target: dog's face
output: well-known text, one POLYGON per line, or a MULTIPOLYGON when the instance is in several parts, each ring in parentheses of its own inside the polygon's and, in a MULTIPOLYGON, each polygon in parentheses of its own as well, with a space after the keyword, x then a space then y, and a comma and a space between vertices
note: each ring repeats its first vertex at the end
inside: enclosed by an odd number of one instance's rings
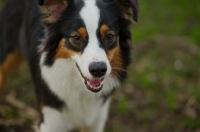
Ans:
POLYGON ((137 2, 134 0, 83 0, 70 0, 68 1, 58 0, 55 2, 51 0, 47 0, 46 4, 42 8, 43 12, 48 16, 43 19, 44 23, 48 24, 47 28, 48 32, 48 37, 43 51, 47 53, 44 64, 50 66, 50 67, 54 65, 55 60, 61 59, 72 60, 82 80, 84 85, 90 90, 94 92, 98 92, 103 88, 104 80, 107 76, 115 78, 119 80, 123 79, 126 75, 126 69, 130 61, 130 43, 131 35, 129 30, 130 20, 132 13, 136 21, 137 18, 137 8, 137 2))

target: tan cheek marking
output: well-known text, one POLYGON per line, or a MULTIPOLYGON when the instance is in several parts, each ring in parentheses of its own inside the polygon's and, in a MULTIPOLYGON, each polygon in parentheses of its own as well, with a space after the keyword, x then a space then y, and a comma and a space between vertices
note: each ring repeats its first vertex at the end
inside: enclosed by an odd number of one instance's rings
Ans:
MULTIPOLYGON (((108 60, 111 61, 113 58, 115 54, 115 52, 119 52, 120 48, 119 43, 118 43, 116 47, 111 50, 109 50, 107 56, 108 56, 108 60)), ((119 35, 117 38, 118 40, 117 41, 119 42, 119 35)))
POLYGON ((103 36, 105 35, 108 30, 109 32, 109 29, 107 25, 102 25, 100 29, 100 35, 103 36))
POLYGON ((112 70, 111 74, 115 76, 117 73, 117 75, 121 72, 123 71, 119 69, 122 69, 123 68, 122 65, 123 65, 123 61, 121 56, 121 52, 119 44, 117 44, 119 45, 115 48, 109 51, 107 55, 108 59, 110 62, 112 69, 112 70))
POLYGON ((56 51, 56 56, 55 54, 54 59, 63 58, 67 58, 67 59, 72 57, 73 56, 78 54, 78 55, 82 54, 80 52, 76 52, 67 48, 66 46, 65 48, 65 44, 66 40, 63 38, 62 37, 61 41, 60 41, 56 51))
POLYGON ((87 36, 87 30, 86 29, 82 27, 83 28, 79 28, 77 32, 78 32, 78 34, 82 36, 84 38, 88 37, 87 36))

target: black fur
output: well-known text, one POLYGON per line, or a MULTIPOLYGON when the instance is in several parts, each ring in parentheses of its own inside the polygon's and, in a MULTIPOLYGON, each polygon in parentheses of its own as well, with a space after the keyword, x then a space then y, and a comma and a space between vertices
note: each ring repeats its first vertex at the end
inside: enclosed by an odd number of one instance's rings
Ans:
POLYGON ((50 107, 61 109, 63 105, 63 102, 56 96, 50 91, 48 87, 42 79, 40 72, 39 63, 40 56, 37 51, 38 51, 38 47, 41 43, 40 39, 41 40, 42 40, 44 36, 43 32, 44 28, 43 24, 41 22, 41 14, 39 10, 38 6, 35 0, 21 0, 21 4, 19 4, 19 1, 13 0, 7 0, 6 4, 3 9, 1 14, 0 21, 0 59, 1 65, 5 60, 7 55, 12 52, 17 47, 19 47, 24 56, 28 60, 30 67, 31 73, 36 89, 36 93, 39 105, 43 105, 52 106, 50 107))
MULTIPOLYGON (((86 41, 82 46, 78 48, 74 46, 68 41, 70 37, 71 33, 75 31, 81 27, 85 27, 84 21, 80 19, 79 13, 81 8, 85 4, 80 0, 75 0, 77 1, 70 0, 67 8, 63 13, 62 17, 55 23, 46 25, 41 23, 42 17, 36 0, 20 0, 21 3, 19 5, 19 1, 13 0, 7 0, 6 4, 1 14, 0 19, 0 65, 5 61, 7 55, 12 52, 18 46, 24 56, 28 61, 32 75, 33 80, 36 88, 36 92, 39 106, 44 105, 61 110, 66 104, 57 96, 50 90, 48 84, 42 79, 41 72, 39 64, 40 58, 40 53, 38 52, 38 48, 41 44, 45 36, 44 31, 45 27, 48 32, 43 51, 41 52, 47 52, 45 60, 44 65, 51 67, 54 63, 54 57, 56 53, 56 49, 61 39, 65 38, 67 41, 65 45, 68 49, 83 53, 86 46, 88 45, 86 41)), ((122 61, 124 71, 120 72, 118 76, 120 76, 119 80, 126 78, 127 74, 126 70, 128 65, 130 64, 130 59, 131 47, 128 43, 128 40, 131 40, 131 32, 129 31, 129 27, 131 23, 130 19, 125 19, 121 5, 119 5, 119 0, 100 0, 95 4, 101 9, 100 16, 99 27, 104 24, 108 25, 111 30, 115 32, 115 37, 119 36, 119 42, 121 50, 122 61)), ((98 28, 96 33, 99 41, 100 46, 107 52, 112 49, 116 47, 117 43, 117 39, 110 45, 104 42, 100 36, 98 28)), ((134 12, 133 16, 136 21, 137 19, 137 7, 133 0, 126 0, 131 6, 134 12)), ((101 96, 103 103, 110 97, 115 90, 114 87, 109 93, 101 96)), ((45 0, 38 0, 39 5, 43 5, 45 0)), ((89 37, 86 39, 90 39, 89 37)))
MULTIPOLYGON (((100 24, 107 24, 111 30, 114 30, 119 36, 119 41, 120 47, 122 51, 121 54, 123 62, 123 69, 125 69, 125 70, 120 72, 119 76, 119 80, 122 81, 124 81, 125 80, 127 76, 127 72, 125 71, 130 63, 131 61, 131 46, 132 45, 128 44, 128 40, 131 40, 131 33, 129 29, 131 22, 130 20, 124 18, 123 16, 123 12, 121 12, 120 7, 118 3, 112 0, 110 1, 106 1, 106 4, 104 5, 97 3, 98 6, 101 10, 102 8, 101 16, 102 22, 101 20, 100 24), (105 17, 108 16, 110 17, 105 17)), ((111 49, 113 48, 117 45, 113 45, 113 46, 108 49, 111 49)), ((105 47, 104 45, 103 47, 105 47)))
POLYGON ((17 47, 19 47, 19 40, 18 35, 17 35, 21 25, 22 20, 22 16, 21 15, 23 11, 21 10, 24 4, 24 2, 23 1, 20 5, 18 1, 8 0, 7 0, 5 5, 1 12, 0 19, 0 55, 0 64, 3 64, 6 59, 6 58, 8 54, 13 52, 16 48, 17 47), (18 4, 19 6, 17 6, 14 8, 13 9, 13 5, 17 5, 18 4), (15 21, 14 23, 12 22, 15 21))
MULTIPOLYGON (((78 14, 81 8, 84 4, 81 0, 77 3, 76 3, 72 1, 69 4, 67 9, 63 12, 63 16, 55 23, 49 26, 47 30, 49 31, 47 44, 46 45, 44 51, 48 51, 48 54, 46 58, 45 59, 45 65, 51 66, 53 64, 54 60, 53 58, 56 53, 55 50, 57 47, 59 43, 59 42, 62 38, 66 38, 67 41, 71 36, 70 35, 71 33, 77 30, 81 27, 85 27, 84 23, 83 22, 80 18, 79 14, 78 14)), ((72 50, 79 52, 83 52, 86 45, 82 46, 82 48, 77 48, 72 46, 68 40, 66 44, 66 47, 72 50)))

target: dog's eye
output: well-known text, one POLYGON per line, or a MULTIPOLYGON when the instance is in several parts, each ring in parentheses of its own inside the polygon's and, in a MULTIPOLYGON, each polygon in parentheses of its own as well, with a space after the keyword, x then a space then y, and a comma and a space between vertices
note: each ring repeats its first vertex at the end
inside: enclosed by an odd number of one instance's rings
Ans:
POLYGON ((77 35, 73 36, 72 35, 72 39, 74 43, 81 43, 82 41, 82 40, 81 36, 77 35))
POLYGON ((106 43, 110 43, 113 42, 114 38, 114 35, 112 34, 107 34, 105 39, 106 43))

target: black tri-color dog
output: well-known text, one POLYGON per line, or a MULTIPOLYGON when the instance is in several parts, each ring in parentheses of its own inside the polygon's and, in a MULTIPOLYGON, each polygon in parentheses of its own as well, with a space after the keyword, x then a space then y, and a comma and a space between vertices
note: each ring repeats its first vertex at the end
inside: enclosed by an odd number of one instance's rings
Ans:
POLYGON ((107 118, 109 105, 111 100, 111 96, 116 87, 127 77, 127 68, 130 63, 131 39, 130 25, 133 18, 137 22, 138 12, 138 7, 137 0, 38 0, 7 0, 1 13, 0 20, 0 92, 2 93, 5 82, 8 74, 23 58, 28 61, 35 86, 41 116, 41 120, 36 131, 41 132, 68 132, 74 129, 86 127, 89 132, 102 132, 107 118))

